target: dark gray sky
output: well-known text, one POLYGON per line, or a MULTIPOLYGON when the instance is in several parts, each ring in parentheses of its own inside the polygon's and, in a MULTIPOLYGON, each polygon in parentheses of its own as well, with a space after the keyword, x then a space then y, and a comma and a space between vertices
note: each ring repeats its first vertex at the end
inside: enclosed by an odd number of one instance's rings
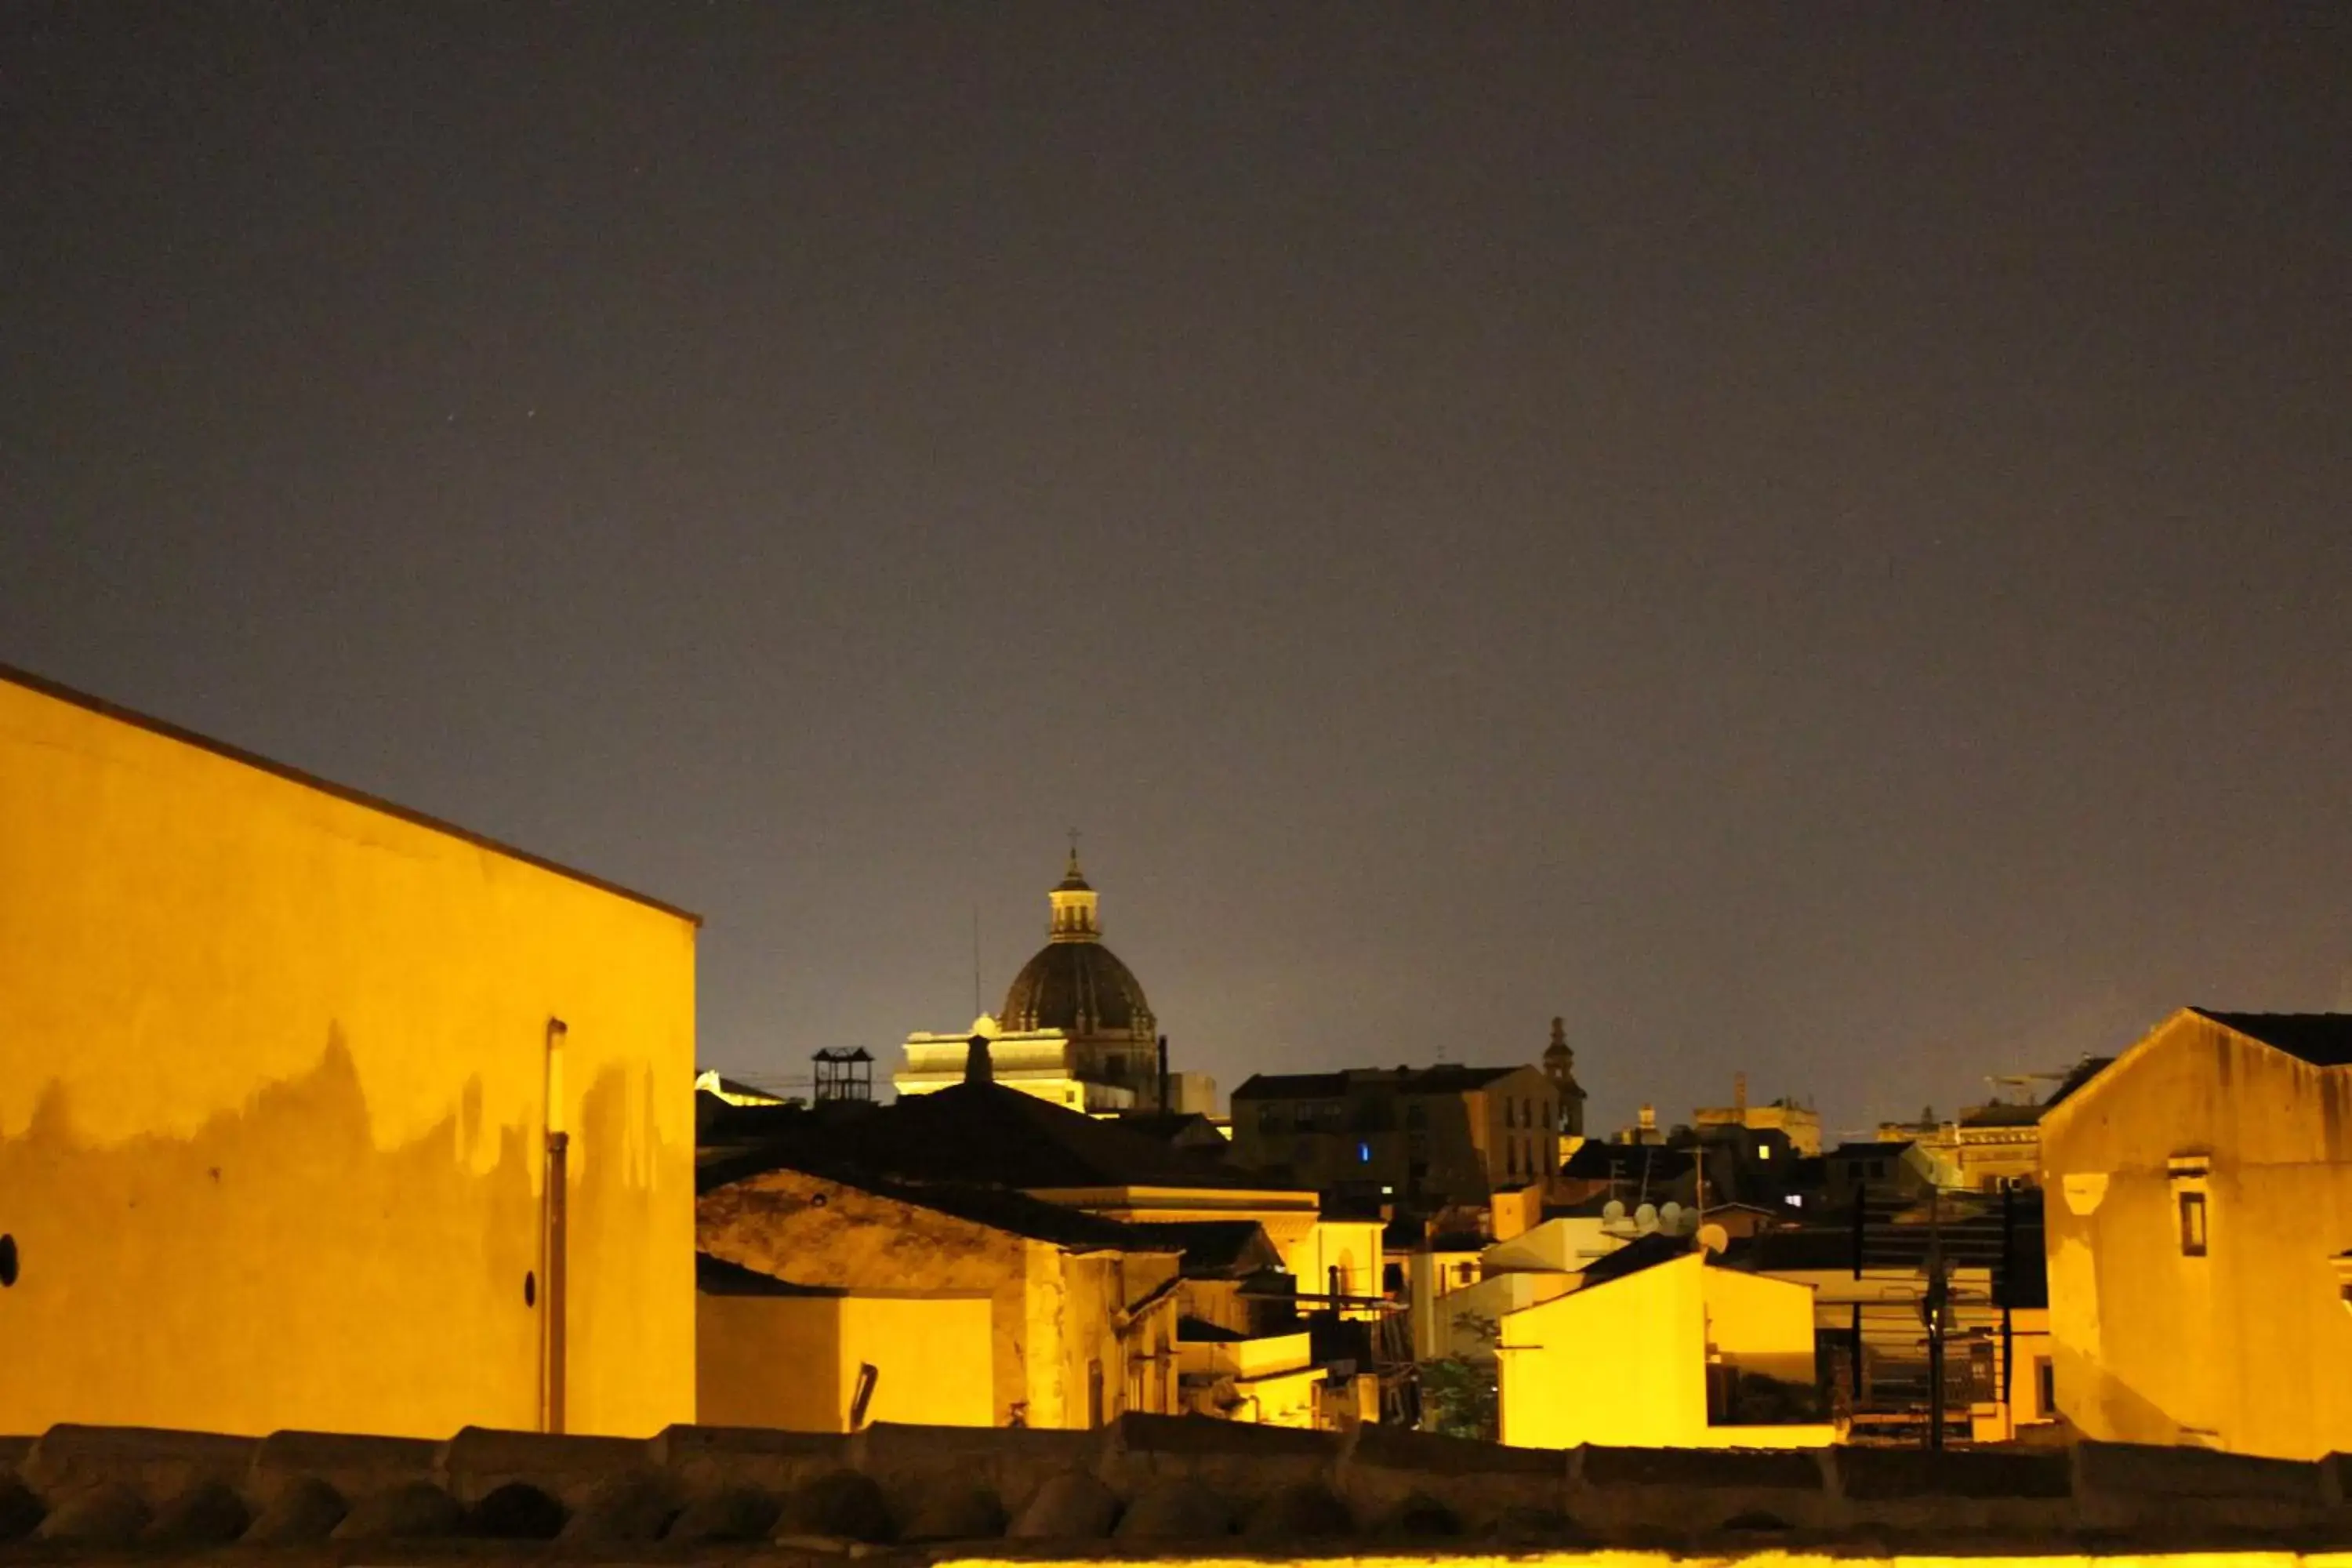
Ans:
POLYGON ((2178 1002, 2303 1009, 2351 1004, 2352 43, 2341 7, 1833 6, 128 5, 17 1, 0 10, 0 657, 699 909, 704 1058, 737 1070, 803 1070, 808 1052, 969 1021, 975 905, 989 1005, 1037 942, 1069 826, 1184 1066, 1214 1071, 1532 1057, 1564 1013, 1601 1122, 1752 1090, 1819 1096, 1834 1131, 2122 1043, 2178 1002))

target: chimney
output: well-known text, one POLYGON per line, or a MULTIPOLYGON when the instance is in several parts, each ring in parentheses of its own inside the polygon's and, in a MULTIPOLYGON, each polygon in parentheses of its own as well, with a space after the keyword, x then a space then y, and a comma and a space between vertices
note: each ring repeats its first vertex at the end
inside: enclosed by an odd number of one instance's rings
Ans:
POLYGON ((1163 1113, 1174 1109, 1171 1103, 1171 1079, 1169 1041, 1168 1037, 1163 1034, 1158 1037, 1158 1069, 1157 1109, 1163 1113))
POLYGON ((988 1040, 984 1035, 975 1034, 969 1038, 964 1079, 966 1084, 982 1084, 992 1082, 992 1068, 988 1040))

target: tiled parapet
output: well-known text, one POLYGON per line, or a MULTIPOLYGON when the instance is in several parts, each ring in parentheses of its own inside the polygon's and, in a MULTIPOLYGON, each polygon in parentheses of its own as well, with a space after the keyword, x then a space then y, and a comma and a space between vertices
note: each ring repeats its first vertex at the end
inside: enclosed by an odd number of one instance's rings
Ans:
POLYGON ((659 1558, 894 1555, 927 1563, 990 1557, 1388 1560, 1443 1552, 1461 1560, 1596 1550, 1709 1559, 1814 1558, 1871 1563, 1891 1554, 2063 1560, 2215 1550, 2232 1557, 2352 1548, 2344 1458, 2299 1465, 2196 1451, 2083 1444, 2071 1450, 1978 1449, 1937 1456, 1894 1450, 1515 1449, 1376 1426, 1339 1436, 1181 1418, 1130 1416, 1092 1432, 877 1426, 852 1436, 680 1426, 640 1441, 469 1429, 442 1442, 303 1433, 253 1437, 73 1426, 1 1446, 0 1563, 130 1552, 171 1556, 267 1544, 354 1563, 394 1545, 421 1553, 496 1552, 495 1542, 530 1542, 532 1555, 605 1560, 643 1548, 659 1558))

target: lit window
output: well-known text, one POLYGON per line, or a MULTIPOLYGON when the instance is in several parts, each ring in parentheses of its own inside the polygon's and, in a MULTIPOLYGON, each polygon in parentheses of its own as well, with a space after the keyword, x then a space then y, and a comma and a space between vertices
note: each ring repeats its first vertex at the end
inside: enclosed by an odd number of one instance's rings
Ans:
POLYGON ((2189 1191, 2178 1194, 2180 1253, 2186 1257, 2203 1257, 2207 1255, 2208 1244, 2206 1197, 2202 1192, 2189 1191))
POLYGON ((1771 1156, 1772 1151, 1770 1146, 1767 1144, 1759 1144, 1757 1148, 1757 1156, 1759 1161, 1769 1161, 1771 1156))
POLYGON ((1369 1163, 1371 1156, 1370 1147, 1368 1142, 1360 1142, 1357 1146, 1359 1163, 1369 1163))

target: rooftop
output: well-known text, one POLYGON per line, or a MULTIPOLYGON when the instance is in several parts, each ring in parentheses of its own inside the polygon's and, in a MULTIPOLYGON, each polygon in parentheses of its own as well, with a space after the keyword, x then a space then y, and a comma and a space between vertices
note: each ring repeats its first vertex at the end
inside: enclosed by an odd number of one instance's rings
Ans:
POLYGON ((1233 1100, 1261 1100, 1335 1099, 1345 1095, 1354 1087, 1386 1086, 1402 1094, 1460 1093, 1473 1090, 1524 1069, 1526 1064, 1500 1067, 1475 1067, 1455 1064, 1439 1064, 1429 1068, 1354 1068, 1309 1074, 1254 1075, 1233 1092, 1233 1100))
MULTIPOLYGON (((2352 1014, 2326 1013, 2274 1014, 2222 1012, 2200 1007, 2189 1009, 2209 1020, 2314 1066, 2331 1067, 2352 1065, 2352 1014)), ((2069 1083, 2068 1089, 2080 1085, 2069 1083)))

